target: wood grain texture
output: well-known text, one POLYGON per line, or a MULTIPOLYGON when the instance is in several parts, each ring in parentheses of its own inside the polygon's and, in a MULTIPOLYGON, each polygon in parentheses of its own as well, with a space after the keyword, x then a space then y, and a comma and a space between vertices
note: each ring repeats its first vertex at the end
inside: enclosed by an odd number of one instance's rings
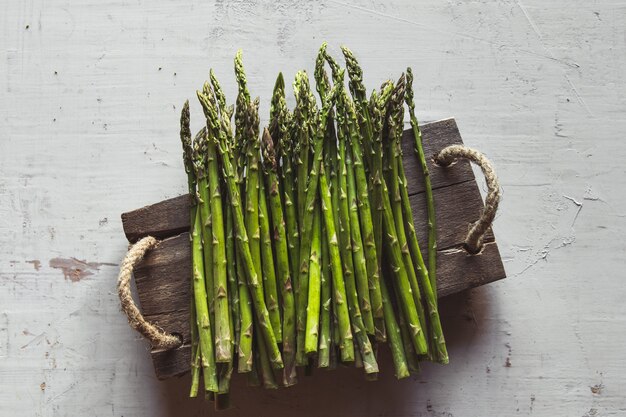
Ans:
MULTIPOLYGON (((412 66, 415 76, 417 119, 434 121, 453 114, 467 145, 482 151, 494 162, 504 193, 494 228, 508 278, 440 301, 451 361, 447 367, 425 364, 417 377, 398 382, 391 372, 382 372, 378 383, 365 382, 359 371, 319 372, 285 392, 248 389, 244 380, 235 378, 229 417, 269 416, 328 417, 392 416, 397 417, 573 416, 620 417, 626 413, 626 360, 624 257, 626 250, 626 140, 624 1, 493 1, 327 0, 319 1, 215 1, 9 0, 0 4, 0 415, 15 417, 164 417, 212 415, 212 403, 188 399, 189 378, 157 381, 147 343, 132 331, 120 309, 115 286, 119 265, 128 247, 119 214, 185 193, 187 187, 178 137, 180 108, 190 98, 194 131, 205 123, 195 93, 213 66, 232 105, 237 92, 232 69, 235 50, 242 48, 252 97, 261 96, 261 123, 267 124, 271 92, 279 70, 289 87, 297 70, 313 73, 315 54, 323 40, 342 65, 340 45, 348 45, 360 59, 368 92, 412 66), (63 258, 82 279, 72 282, 52 259, 63 258)), ((387 371, 393 366, 383 348, 380 366, 387 371)), ((287 101, 293 109, 294 97, 289 90, 287 101)))
MULTIPOLYGON (((188 232, 172 236, 182 230, 188 230, 190 199, 184 195, 123 214, 122 220, 128 239, 132 241, 148 235, 170 236, 148 253, 135 270, 136 285, 142 310, 147 319, 156 323, 166 331, 182 336, 184 345, 172 352, 153 351, 152 356, 157 378, 164 379, 183 374, 189 370, 189 362, 183 360, 190 356, 189 312, 191 269, 190 239, 188 232)), ((433 195, 435 200, 438 232, 438 293, 441 297, 496 281, 506 276, 497 246, 490 230, 485 238, 486 246, 479 256, 470 255, 463 248, 463 243, 470 224, 477 220, 484 206, 472 171, 467 161, 461 161, 447 168, 433 166, 433 195)), ((411 146, 412 140, 411 131, 407 129, 403 138, 408 184, 412 192, 410 196, 416 229, 423 253, 427 254, 427 222, 425 194, 418 184, 423 184, 421 168, 411 146)), ((463 143, 453 118, 425 125, 423 131, 424 141, 429 144, 424 152, 434 154, 448 145, 463 143)))

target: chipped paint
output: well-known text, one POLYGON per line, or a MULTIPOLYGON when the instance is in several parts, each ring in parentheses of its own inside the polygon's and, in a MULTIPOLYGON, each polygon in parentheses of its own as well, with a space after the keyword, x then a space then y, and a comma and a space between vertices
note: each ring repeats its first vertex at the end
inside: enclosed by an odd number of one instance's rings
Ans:
POLYGON ((75 258, 61 258, 57 257, 50 260, 48 265, 52 268, 62 270, 65 279, 74 282, 78 282, 83 279, 94 274, 95 272, 99 271, 101 266, 115 266, 117 265, 112 263, 92 262, 88 262, 84 260, 79 260, 75 258))

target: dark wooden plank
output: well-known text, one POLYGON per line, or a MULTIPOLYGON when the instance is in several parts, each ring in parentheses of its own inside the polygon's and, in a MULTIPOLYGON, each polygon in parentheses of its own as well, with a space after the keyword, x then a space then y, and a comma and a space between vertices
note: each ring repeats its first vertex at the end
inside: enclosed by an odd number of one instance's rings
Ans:
POLYGON ((504 268, 496 242, 489 242, 484 245, 482 251, 478 254, 470 254, 462 248, 456 248, 438 251, 437 268, 438 296, 441 298, 458 292, 490 283, 507 277, 504 268))
MULTIPOLYGON (((470 223, 476 220, 483 206, 482 200, 476 182, 470 181, 433 190, 434 198, 440 204, 436 211, 439 237, 438 264, 438 280, 439 296, 447 295, 504 278, 505 273, 492 232, 487 235, 485 249, 478 255, 470 255, 461 248, 470 223)), ((189 311, 191 266, 191 256, 188 232, 161 241, 158 247, 149 252, 137 268, 135 274, 136 283, 142 310, 148 319, 157 322, 164 330, 182 335, 184 343, 189 342, 189 311)), ((183 368, 176 368, 169 360, 182 360, 182 352, 174 353, 153 352, 154 365, 158 375, 163 378, 186 372, 189 367, 188 362, 182 362, 183 368)), ((425 207, 425 198, 423 194, 418 194, 411 197, 416 226, 425 256, 426 252, 427 217, 425 207)))
POLYGON ((152 358, 157 378, 161 380, 167 379, 175 376, 179 376, 184 374, 190 370, 191 356, 191 345, 185 344, 176 349, 164 351, 165 350, 155 351, 152 352, 152 358))
POLYGON ((125 234, 127 238, 130 242, 135 242, 141 238, 149 235, 161 239, 176 235, 189 230, 189 210, 190 200, 188 195, 183 195, 178 197, 170 199, 129 212, 123 213, 121 217, 125 234))
MULTIPOLYGON (((187 195, 183 195, 132 211, 122 214, 122 220, 124 231, 129 241, 134 242, 143 237, 149 235, 159 238, 170 237, 189 230, 189 205, 190 201, 187 195)), ((433 163, 430 157, 438 151, 451 144, 463 143, 454 119, 447 119, 423 125, 422 130, 424 141, 424 147, 428 160, 432 183, 434 189, 474 180, 474 176, 468 161, 461 161, 448 168, 439 167, 433 163)), ((408 189, 410 196, 424 191, 424 185, 421 166, 413 150, 413 135, 412 130, 405 130, 403 137, 403 149, 405 169, 408 180, 408 189)))
POLYGON ((135 268, 134 275, 139 298, 143 314, 147 316, 182 310, 188 311, 188 302, 190 294, 191 260, 191 252, 189 234, 186 232, 177 236, 161 241, 156 248, 149 252, 141 263, 135 268))

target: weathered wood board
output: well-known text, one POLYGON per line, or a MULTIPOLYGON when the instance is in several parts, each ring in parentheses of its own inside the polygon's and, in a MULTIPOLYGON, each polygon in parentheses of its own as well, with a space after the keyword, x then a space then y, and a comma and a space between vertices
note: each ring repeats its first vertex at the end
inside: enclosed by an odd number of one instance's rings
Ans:
MULTIPOLYGON (((135 277, 141 309, 147 319, 158 324, 163 330, 181 335, 184 343, 180 348, 168 351, 152 350, 152 357, 157 377, 162 380, 189 371, 190 356, 189 309, 191 266, 191 257, 189 237, 189 197, 184 195, 154 204, 122 215, 124 231, 129 241, 134 242, 143 237, 150 235, 164 240, 135 268, 135 277)), ((428 158, 436 209, 438 236, 438 293, 441 297, 498 280, 506 276, 494 236, 491 231, 486 235, 484 249, 478 254, 472 255, 463 250, 463 243, 469 224, 477 220, 483 207, 483 202, 469 162, 463 160, 446 168, 437 166, 428 158)), ((412 130, 405 130, 403 140, 404 160, 416 229, 422 250, 426 254, 427 230, 426 204, 420 164, 413 150, 412 130)), ((461 144, 462 140, 454 119, 448 119, 423 125, 422 130, 425 154, 429 157, 450 144, 461 144)))

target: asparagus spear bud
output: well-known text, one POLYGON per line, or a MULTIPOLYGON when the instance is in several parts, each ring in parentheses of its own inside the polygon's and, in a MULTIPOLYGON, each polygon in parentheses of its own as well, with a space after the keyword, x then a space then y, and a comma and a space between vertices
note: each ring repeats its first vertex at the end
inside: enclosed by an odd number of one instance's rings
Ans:
POLYGON ((284 220, 277 168, 277 162, 274 147, 274 143, 268 129, 264 129, 262 142, 263 146, 263 159, 266 175, 274 240, 277 273, 280 280, 280 291, 282 303, 283 322, 282 337, 283 358, 285 366, 283 373, 283 382, 285 386, 293 385, 297 382, 295 364, 295 346, 296 342, 295 323, 296 312, 295 307, 287 242, 287 237, 284 220))
MULTIPOLYGON (((241 205, 241 199, 238 186, 235 180, 235 171, 231 163, 228 146, 229 140, 226 135, 230 133, 220 122, 217 112, 209 99, 199 92, 198 96, 211 126, 216 130, 221 126, 219 130, 219 141, 216 145, 220 153, 222 165, 228 187, 228 191, 232 206, 237 244, 243 263, 243 268, 246 275, 247 283, 250 288, 255 311, 263 339, 266 345, 273 368, 282 368, 283 363, 271 325, 267 308, 264 299, 262 285, 251 253, 241 205)), ((230 123, 229 119, 222 118, 222 123, 230 123)))
MULTIPOLYGON (((188 180, 188 189, 191 196, 195 196, 196 183, 196 179, 193 161, 193 147, 190 126, 190 118, 189 101, 186 100, 181 111, 180 126, 180 135, 183 151, 183 161, 188 180)), ((195 204, 192 204, 192 210, 195 210, 195 204)), ((191 212, 192 216, 195 212, 191 212)), ((193 216, 191 221, 193 222, 193 216)))
MULTIPOLYGON (((411 68, 407 68, 405 101, 408 108, 415 141, 415 151, 418 155, 424 176, 427 203, 428 223, 428 272, 422 275, 422 286, 424 290, 431 323, 431 329, 435 355, 438 361, 445 364, 449 361, 442 328, 437 307, 436 276, 436 254, 437 250, 436 235, 436 223, 434 201, 431 182, 428 167, 423 149, 421 133, 415 113, 414 95, 412 86, 413 76, 411 68)), ((408 232, 410 236, 411 253, 415 255, 415 259, 423 265, 423 261, 415 232, 413 218, 408 199, 407 183, 402 170, 404 188, 403 193, 403 200, 405 211, 408 215, 408 232)))
POLYGON ((243 65, 243 55, 242 50, 238 50, 235 57, 234 62, 235 75, 238 87, 238 93, 236 101, 235 124, 236 128, 235 133, 235 142, 242 142, 245 133, 245 121, 247 113, 247 107, 251 101, 249 92, 247 88, 247 82, 245 72, 243 65))

